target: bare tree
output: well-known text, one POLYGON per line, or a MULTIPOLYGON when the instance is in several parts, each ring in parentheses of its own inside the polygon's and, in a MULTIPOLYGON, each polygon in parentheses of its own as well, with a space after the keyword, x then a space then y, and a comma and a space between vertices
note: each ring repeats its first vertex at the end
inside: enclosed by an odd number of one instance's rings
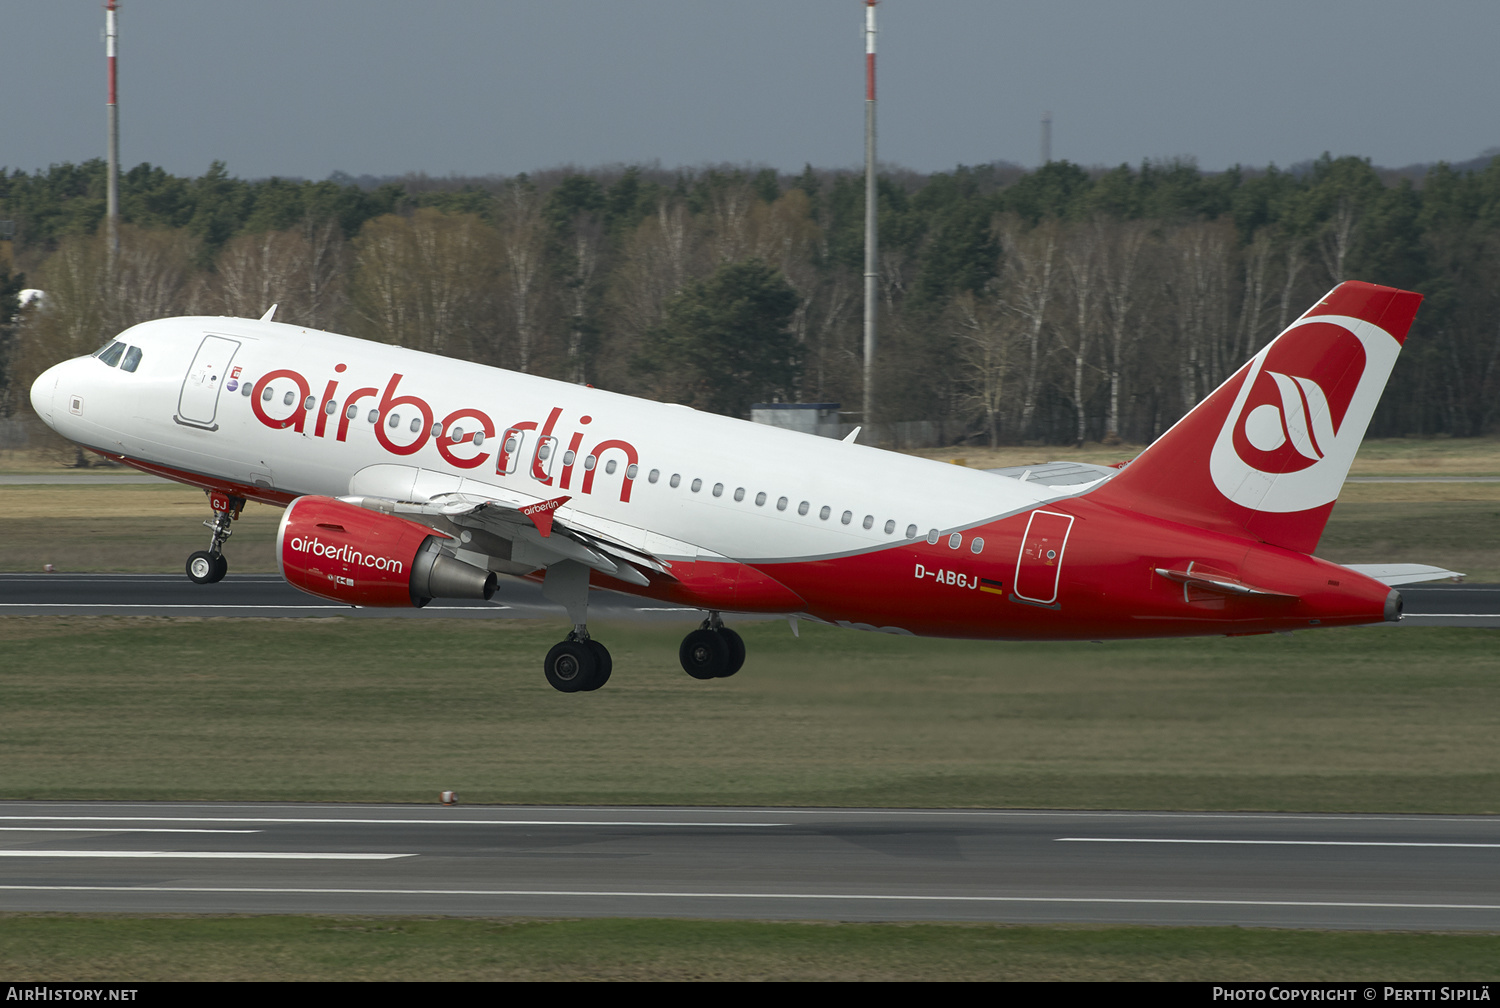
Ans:
POLYGON ((961 368, 959 401, 980 416, 989 444, 993 447, 999 444, 1005 406, 1009 402, 1017 337, 1017 316, 1004 310, 992 296, 978 296, 966 291, 955 296, 945 314, 956 341, 961 368))
POLYGON ((1041 370, 1043 362, 1043 335, 1051 321, 1055 306, 1060 268, 1061 225, 1054 220, 1047 220, 1028 231, 1019 218, 1010 217, 1003 220, 998 226, 1003 258, 1000 280, 1001 299, 1008 309, 1021 319, 1025 352, 1022 391, 1021 437, 1032 437, 1041 384, 1041 370))
POLYGON ((354 242, 355 258, 351 298, 357 326, 369 337, 435 353, 466 357, 491 343, 493 335, 493 299, 498 252, 494 230, 473 214, 446 214, 424 207, 408 218, 389 215, 369 221, 354 242))
POLYGON ((530 184, 513 180, 504 191, 498 223, 503 266, 502 287, 509 310, 508 316, 511 353, 504 353, 500 347, 496 348, 496 362, 512 362, 522 373, 531 371, 539 337, 539 278, 545 254, 546 237, 539 196, 530 184))

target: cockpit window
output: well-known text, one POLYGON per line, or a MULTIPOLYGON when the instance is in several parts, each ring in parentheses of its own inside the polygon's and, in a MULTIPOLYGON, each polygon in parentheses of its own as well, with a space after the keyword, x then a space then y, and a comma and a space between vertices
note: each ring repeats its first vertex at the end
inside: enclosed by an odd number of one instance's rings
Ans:
POLYGON ((130 346, 124 356, 124 358, 120 366, 122 371, 131 372, 135 372, 142 358, 142 348, 135 346, 130 346))
POLYGON ((113 341, 100 349, 93 355, 112 368, 117 365, 126 348, 126 344, 118 341, 113 341))

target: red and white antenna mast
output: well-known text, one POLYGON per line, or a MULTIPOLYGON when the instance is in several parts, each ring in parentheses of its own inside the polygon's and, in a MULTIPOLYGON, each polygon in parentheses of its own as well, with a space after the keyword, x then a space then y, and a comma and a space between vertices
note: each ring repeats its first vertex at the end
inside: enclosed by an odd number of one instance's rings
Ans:
POLYGON ((875 73, 876 51, 876 0, 866 0, 865 46, 866 80, 866 124, 865 143, 866 201, 865 211, 864 326, 863 423, 866 428, 866 443, 873 441, 874 365, 876 342, 876 323, 878 283, 876 144, 876 100, 875 73))
POLYGON ((118 219, 119 209, 118 186, 119 162, 119 133, 117 91, 117 0, 106 0, 104 6, 106 13, 105 37, 108 81, 107 110, 107 238, 109 263, 112 268, 118 246, 118 219))

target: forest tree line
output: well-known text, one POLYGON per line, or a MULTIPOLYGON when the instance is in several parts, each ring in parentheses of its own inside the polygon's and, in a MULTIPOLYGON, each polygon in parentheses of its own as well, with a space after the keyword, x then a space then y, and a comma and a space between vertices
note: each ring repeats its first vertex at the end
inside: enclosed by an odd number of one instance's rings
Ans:
MULTIPOLYGON (((477 179, 409 178, 368 187, 340 177, 319 182, 233 179, 219 163, 200 178, 179 178, 146 164, 122 175, 120 248, 111 271, 104 241, 104 166, 99 162, 0 173, 0 219, 15 222, 9 269, 0 260, 0 415, 26 417, 29 381, 52 362, 87 353, 132 323, 176 314, 259 316, 275 302, 279 320, 745 417, 752 401, 862 401, 863 177, 850 172, 620 167, 477 179), (14 294, 24 286, 45 290, 45 298, 18 310, 14 294)), ((1354 278, 1421 291, 1427 297, 1372 426, 1372 435, 1476 435, 1496 430, 1500 411, 1500 158, 1474 171, 1437 165, 1417 179, 1389 176, 1362 159, 1325 157, 1300 169, 1206 173, 1185 162, 1089 171, 1063 161, 1029 172, 1001 163, 926 175, 891 171, 880 177, 880 324, 875 421, 936 420, 949 443, 1151 441, 1336 282, 1354 278)))

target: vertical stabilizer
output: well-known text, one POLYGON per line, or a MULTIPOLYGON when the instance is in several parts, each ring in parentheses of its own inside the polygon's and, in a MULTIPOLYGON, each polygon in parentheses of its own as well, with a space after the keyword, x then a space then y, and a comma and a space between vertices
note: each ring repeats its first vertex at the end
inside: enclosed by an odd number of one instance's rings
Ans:
POLYGON ((1314 551, 1422 298, 1415 293, 1359 282, 1346 282, 1337 286, 1097 492, 1096 500, 1181 522, 1231 532, 1307 553, 1314 551))

